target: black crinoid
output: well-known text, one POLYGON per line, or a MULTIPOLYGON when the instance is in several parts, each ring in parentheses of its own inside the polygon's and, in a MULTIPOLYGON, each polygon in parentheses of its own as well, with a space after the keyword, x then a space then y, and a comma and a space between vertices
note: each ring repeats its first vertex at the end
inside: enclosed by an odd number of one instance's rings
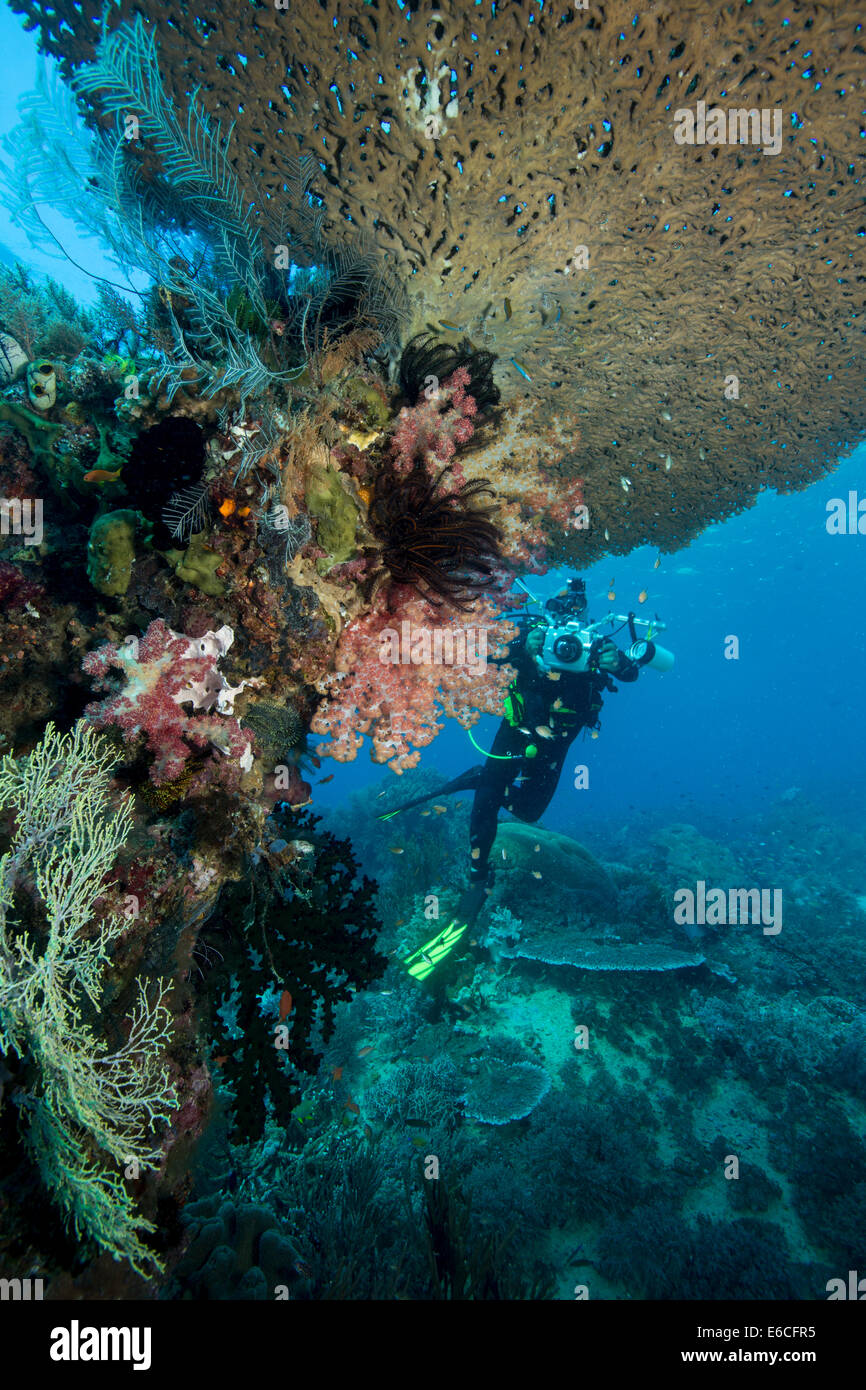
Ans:
POLYGON ((408 475, 399 474, 389 462, 375 480, 369 511, 369 528, 382 545, 382 560, 395 583, 412 585, 433 606, 449 605, 464 611, 481 592, 501 582, 503 559, 501 551, 502 533, 491 519, 493 507, 476 504, 480 496, 493 493, 488 481, 481 479, 453 487, 452 466, 447 465, 432 479, 422 464, 416 465, 408 475))
POLYGON ((435 378, 436 385, 447 380, 457 368, 466 367, 470 377, 468 392, 476 401, 479 417, 488 414, 500 401, 500 393, 493 381, 492 373, 496 355, 487 351, 475 349, 469 338, 465 337, 458 343, 446 342, 424 331, 411 338, 403 350, 400 362, 399 379, 402 396, 414 407, 424 389, 430 385, 430 378, 435 378))

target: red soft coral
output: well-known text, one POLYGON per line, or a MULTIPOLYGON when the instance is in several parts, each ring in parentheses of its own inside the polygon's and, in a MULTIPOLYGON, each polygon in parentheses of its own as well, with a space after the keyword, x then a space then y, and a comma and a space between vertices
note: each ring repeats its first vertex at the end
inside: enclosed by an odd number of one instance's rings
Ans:
POLYGON ((86 706, 85 717, 98 727, 118 726, 127 745, 143 739, 154 758, 149 775, 154 785, 161 786, 181 776, 193 749, 215 748, 245 768, 251 764, 251 743, 236 718, 227 718, 240 687, 231 688, 218 669, 217 661, 231 644, 233 634, 228 627, 194 640, 173 631, 160 618, 151 623, 142 639, 131 636, 119 645, 106 644, 84 657, 83 670, 93 677, 97 688, 111 692, 105 700, 86 706), (203 712, 192 716, 180 707, 186 703, 203 712), (122 673, 120 679, 109 674, 115 668, 122 673))

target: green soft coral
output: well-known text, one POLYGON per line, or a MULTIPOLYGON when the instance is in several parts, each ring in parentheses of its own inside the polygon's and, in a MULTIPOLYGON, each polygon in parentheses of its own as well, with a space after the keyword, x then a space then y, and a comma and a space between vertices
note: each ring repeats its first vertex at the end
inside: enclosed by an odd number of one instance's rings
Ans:
POLYGON ((25 1139, 46 1185, 76 1231, 143 1273, 158 1262, 140 1238, 156 1228, 135 1210, 122 1176, 158 1167, 160 1148, 153 1143, 154 1127, 168 1120, 176 1101, 162 1059, 172 1020, 164 1002, 169 986, 161 980, 150 999, 141 980, 126 1041, 113 1053, 83 1019, 99 1008, 110 947, 130 926, 123 917, 104 919, 96 931, 92 925, 94 904, 131 829, 132 815, 128 799, 113 804, 108 794, 115 755, 105 739, 81 721, 70 734, 60 735, 50 723, 41 742, 26 759, 0 759, 0 806, 13 809, 15 829, 10 848, 0 859, 0 1047, 30 1064, 34 1082, 20 1100, 25 1139), (47 925, 39 942, 10 921, 17 888, 33 885, 47 925))

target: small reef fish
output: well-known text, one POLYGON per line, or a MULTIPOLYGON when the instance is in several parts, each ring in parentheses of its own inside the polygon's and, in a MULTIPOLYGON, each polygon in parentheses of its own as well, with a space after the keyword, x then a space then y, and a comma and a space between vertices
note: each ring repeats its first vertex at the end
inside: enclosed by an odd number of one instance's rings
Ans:
POLYGON ((377 794, 376 799, 379 799, 387 794, 387 789, 384 790, 377 794))
POLYGON ((420 815, 424 817, 430 816, 432 813, 428 810, 424 810, 420 812, 420 815))
POLYGON ((516 359, 512 358, 509 359, 511 363, 522 377, 531 383, 532 378, 531 376, 523 364, 516 359))
POLYGON ((361 1114, 359 1105, 351 1099, 345 1103, 344 1108, 348 1110, 353 1114, 357 1115, 361 1114))
POLYGON ((646 602, 648 595, 645 589, 639 593, 638 598, 638 602, 642 604, 642 603, 646 602))
POLYGON ((546 725, 538 725, 535 731, 541 738, 549 739, 554 737, 553 731, 546 725))
POLYGON ((534 852, 540 852, 541 848, 541 847, 540 843, 536 843, 533 848, 534 852))
POLYGON ((512 308, 510 298, 504 298, 504 308, 506 321, 510 320, 512 316, 512 308))
POLYGON ((615 600, 616 596, 616 592, 612 589, 608 591, 607 598, 611 601, 615 600))
POLYGON ((542 879, 542 873, 539 871, 532 871, 532 875, 535 879, 540 880, 542 879))
POLYGON ((507 861, 508 856, 504 848, 503 850, 502 848, 501 853, 503 861, 507 861))
POLYGON ((656 558, 654 562, 653 568, 656 569, 660 568, 661 558, 660 553, 656 558))
POLYGON ((440 326, 450 331, 460 331, 459 325, 450 320, 440 319, 439 322, 440 326))
POLYGON ((95 469, 86 473, 83 477, 82 482, 108 482, 115 481, 120 478, 122 470, 118 469, 114 471, 110 471, 102 469, 95 469))
POLYGON ((280 996, 279 1011, 280 1020, 283 1021, 291 1013, 293 1003, 291 994, 288 990, 284 990, 280 996))
POLYGON ((343 1066, 334 1066, 331 1071, 333 1081, 338 1081, 342 1079, 343 1071, 343 1066))
POLYGON ((318 780, 318 785, 324 785, 330 782, 333 778, 335 774, 332 773, 327 776, 323 778, 318 780))
POLYGON ((446 812, 448 808, 447 805, 439 804, 434 804, 433 811, 437 814, 442 814, 446 812))
POLYGON ((397 846, 388 846, 391 852, 396 855, 402 855, 404 852, 404 848, 397 846))
POLYGON ((374 1050, 372 1045, 366 1045, 359 1050, 357 1054, 357 1058, 362 1058, 370 1054, 374 1050))

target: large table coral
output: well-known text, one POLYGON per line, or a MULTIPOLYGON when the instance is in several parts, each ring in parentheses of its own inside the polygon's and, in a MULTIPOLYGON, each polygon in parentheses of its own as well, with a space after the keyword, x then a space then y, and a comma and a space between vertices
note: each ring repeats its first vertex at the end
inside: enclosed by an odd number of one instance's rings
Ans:
MULTIPOLYGON (((580 470, 591 521, 588 529, 547 525, 552 554, 580 559, 650 541, 668 550, 751 501, 762 487, 798 488, 818 476, 863 434, 863 276, 859 274, 862 189, 855 175, 861 158, 859 82, 862 7, 848 0, 826 5, 744 0, 718 7, 703 0, 549 7, 509 0, 494 5, 402 5, 397 0, 230 8, 214 0, 175 13, 150 0, 120 0, 110 23, 141 11, 157 33, 164 76, 176 99, 199 87, 215 117, 228 113, 236 128, 232 159, 242 185, 264 189, 264 201, 284 200, 289 145, 313 154, 326 233, 343 237, 350 222, 388 250, 411 292, 413 325, 442 322, 500 354, 499 377, 509 407, 539 406, 523 429, 541 441, 554 414, 579 444, 579 453, 549 485, 553 504, 580 470), (718 108, 769 119, 770 142, 745 120, 738 141, 679 143, 684 117, 718 108)), ((93 58, 102 0, 12 0, 68 71, 93 58)))

